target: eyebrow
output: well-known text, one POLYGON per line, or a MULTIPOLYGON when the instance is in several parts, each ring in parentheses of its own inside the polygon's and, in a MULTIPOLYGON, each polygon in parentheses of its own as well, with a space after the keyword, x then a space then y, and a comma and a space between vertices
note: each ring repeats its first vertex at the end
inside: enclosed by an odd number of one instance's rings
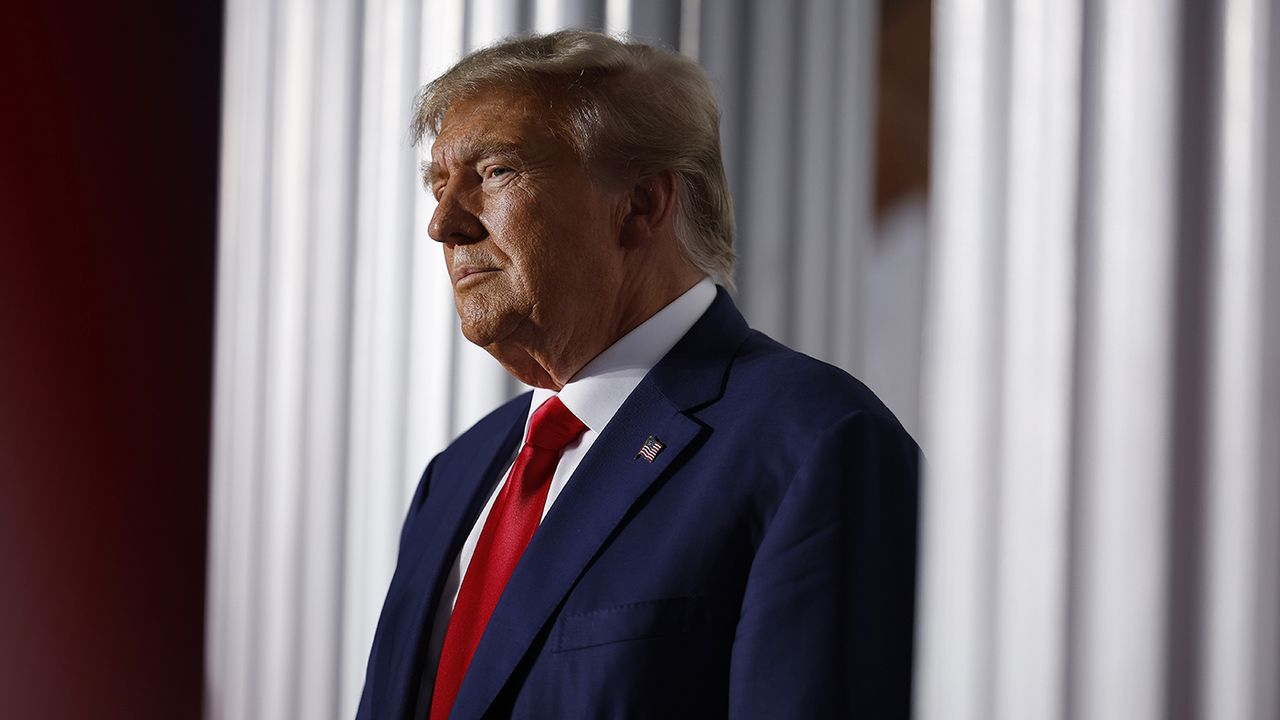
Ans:
MULTIPOLYGON (((522 146, 518 143, 502 140, 480 140, 476 141, 463 141, 461 150, 458 154, 464 164, 473 163, 480 159, 492 157, 509 158, 521 160, 524 155, 522 146)), ((421 165, 423 182, 429 190, 436 181, 447 175, 447 171, 441 165, 430 160, 424 160, 421 165)))

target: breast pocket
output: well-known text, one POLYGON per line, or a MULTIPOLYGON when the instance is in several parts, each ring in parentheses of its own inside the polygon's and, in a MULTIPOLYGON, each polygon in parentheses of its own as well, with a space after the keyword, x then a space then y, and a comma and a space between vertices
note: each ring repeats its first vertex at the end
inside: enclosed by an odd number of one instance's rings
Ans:
POLYGON ((554 636, 553 652, 557 653, 626 641, 683 634, 692 628, 696 619, 699 602, 699 596, 691 596, 643 601, 562 616, 554 636))

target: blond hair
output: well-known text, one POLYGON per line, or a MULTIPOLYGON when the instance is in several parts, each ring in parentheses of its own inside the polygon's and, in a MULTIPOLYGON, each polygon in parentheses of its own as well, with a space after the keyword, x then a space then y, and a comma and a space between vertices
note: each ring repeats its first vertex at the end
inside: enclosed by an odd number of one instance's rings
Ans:
POLYGON ((613 168, 640 177, 670 170, 677 180, 675 231, 687 261, 724 287, 732 289, 734 263, 732 202, 721 156, 718 109, 708 75, 692 60, 667 50, 584 30, 564 30, 549 34, 509 39, 473 52, 424 87, 416 101, 413 134, 415 144, 425 136, 438 134, 445 113, 452 103, 501 86, 566 100, 566 106, 551 119, 584 164, 613 168))

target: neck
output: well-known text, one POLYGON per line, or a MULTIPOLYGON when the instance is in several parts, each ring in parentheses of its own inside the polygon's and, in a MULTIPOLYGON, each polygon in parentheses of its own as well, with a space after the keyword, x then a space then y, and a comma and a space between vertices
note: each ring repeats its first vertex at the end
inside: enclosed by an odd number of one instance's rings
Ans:
POLYGON ((589 362, 620 339, 686 292, 704 277, 700 272, 689 270, 685 272, 652 273, 631 283, 625 283, 614 302, 608 305, 588 302, 583 304, 590 311, 571 327, 558 334, 539 329, 525 337, 523 342, 502 343, 502 347, 491 346, 486 348, 515 377, 528 385, 559 391, 589 362))

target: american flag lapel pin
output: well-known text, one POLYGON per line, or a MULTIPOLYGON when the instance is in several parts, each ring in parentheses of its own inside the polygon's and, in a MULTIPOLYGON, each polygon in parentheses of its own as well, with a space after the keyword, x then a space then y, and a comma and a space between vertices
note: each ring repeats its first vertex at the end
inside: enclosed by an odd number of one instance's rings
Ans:
POLYGON ((665 446, 656 436, 649 435, 636 455, 635 459, 643 458, 650 463, 654 462, 659 453, 663 450, 665 446))

